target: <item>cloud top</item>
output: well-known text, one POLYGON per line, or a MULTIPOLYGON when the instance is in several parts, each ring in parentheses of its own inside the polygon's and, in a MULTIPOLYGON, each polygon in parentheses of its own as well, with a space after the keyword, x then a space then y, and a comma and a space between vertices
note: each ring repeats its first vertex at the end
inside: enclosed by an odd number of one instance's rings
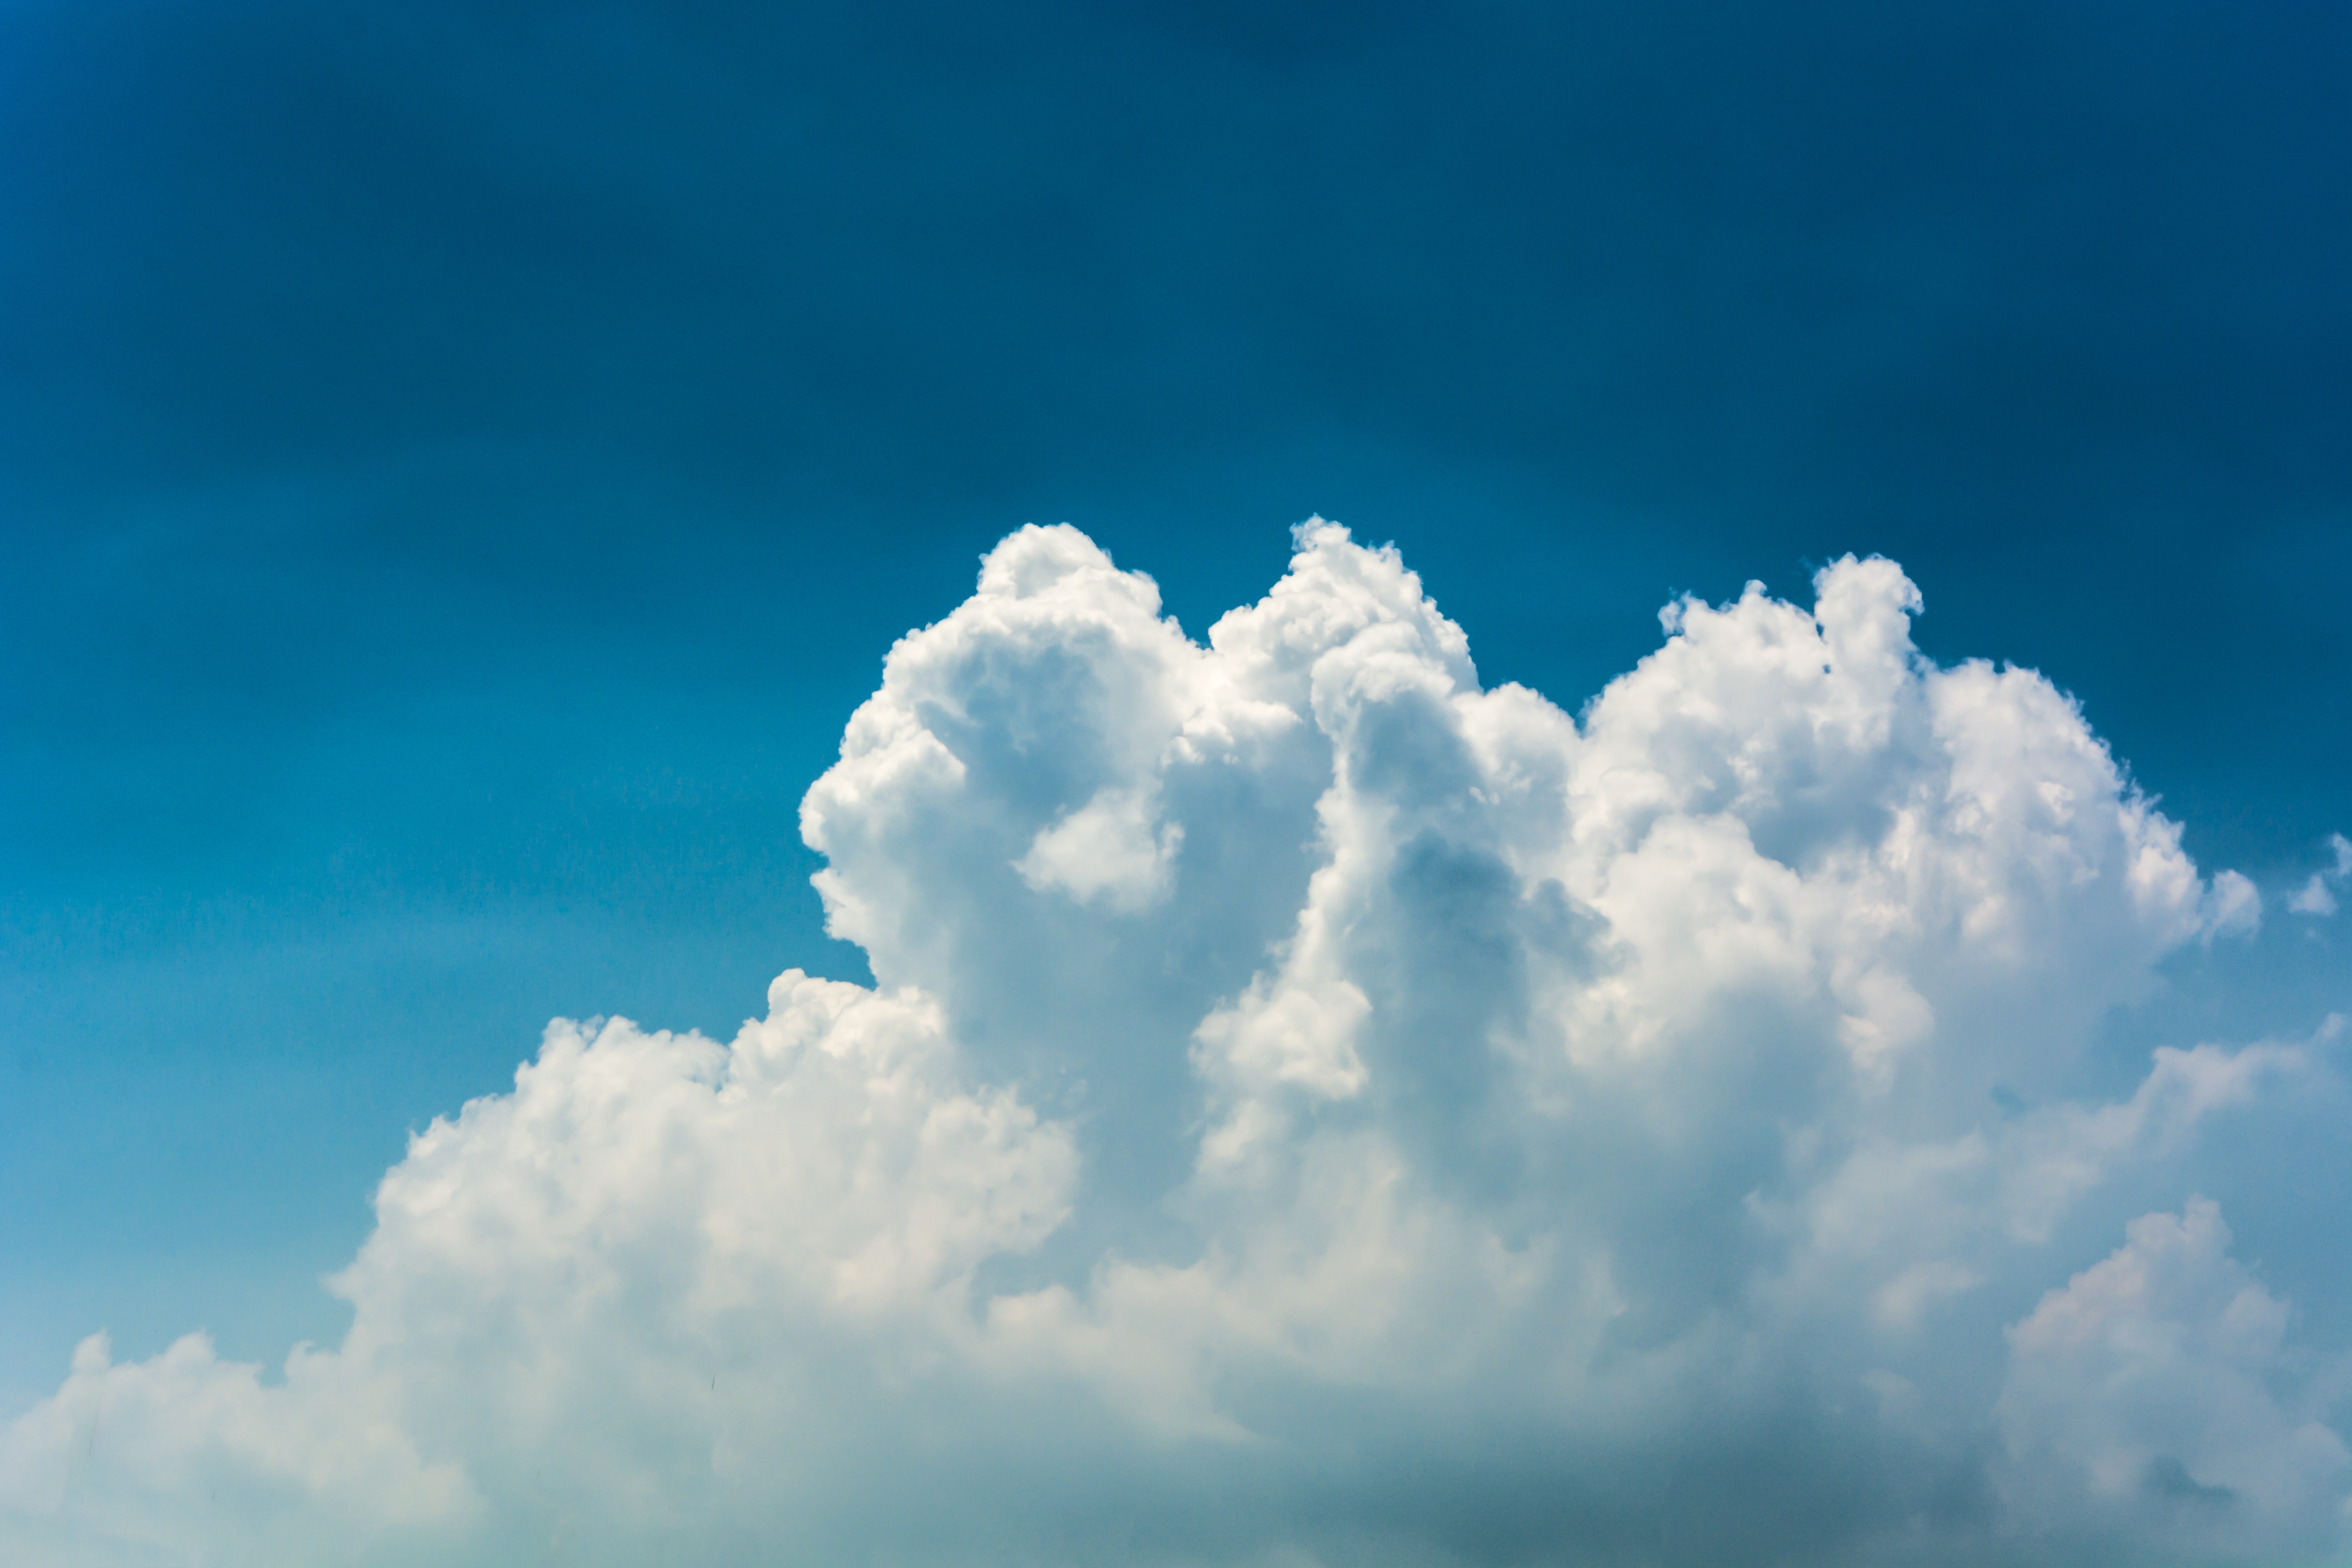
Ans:
POLYGON ((376 1232, 333 1286, 355 1309, 343 1345, 296 1351, 280 1378, 218 1361, 200 1336, 127 1365, 99 1337, 0 1446, 0 1546, 9 1561, 648 1561, 1712 1562, 2221 1557, 2320 1552, 2337 1542, 2352 1470, 2329 1415, 2341 1365, 2295 1342, 2289 1309, 2236 1262, 2213 1203, 2137 1218, 2104 1262, 2055 1244, 2085 1197, 2326 1063, 2295 1043, 2160 1049, 2121 1099, 2083 1096, 2102 1016, 2149 994, 2168 952, 2255 929, 2260 896, 2233 872, 2204 878, 2064 695, 2031 670, 1925 660, 1909 636, 1921 595, 1893 562, 1844 558, 1818 574, 1811 609, 1767 595, 1667 606, 1663 646, 1574 717, 1531 690, 1480 685, 1466 640, 1397 556, 1314 520, 1280 584, 1191 641, 1153 589, 1071 528, 1024 528, 989 554, 971 599, 900 642, 802 810, 833 929, 870 953, 877 990, 786 973, 733 1042, 559 1020, 512 1089, 432 1124, 382 1184, 376 1232))

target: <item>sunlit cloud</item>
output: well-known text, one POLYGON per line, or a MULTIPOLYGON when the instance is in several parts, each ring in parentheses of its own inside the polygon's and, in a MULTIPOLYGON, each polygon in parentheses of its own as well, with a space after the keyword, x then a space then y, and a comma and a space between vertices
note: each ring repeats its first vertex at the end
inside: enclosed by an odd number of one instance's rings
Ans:
POLYGON ((331 1286, 354 1311, 347 1338, 268 1371, 220 1360, 202 1335, 128 1363, 93 1336, 61 1386, 0 1439, 0 1552, 8 1562, 1816 1562, 2316 1554, 2339 1542, 2352 1466, 2329 1412, 2347 1372, 2234 1254, 2221 1208, 2201 1195, 2133 1220, 2084 1258, 2053 1241, 2092 1193, 2181 1157, 2209 1124, 2328 1074, 2333 1020, 2302 1039, 2183 1042, 2153 1052, 2124 1096, 2084 1099, 2077 1074, 2110 1011, 2150 996, 2167 954, 2257 930, 2262 899, 2247 878, 2200 869, 2064 693, 2031 669, 1925 659, 1910 639, 1922 595, 1894 562, 1843 558, 1819 572, 1810 608, 1765 594, 1666 607, 1660 647, 1575 714, 1517 685, 1481 687, 1468 642, 1396 554, 1312 521, 1280 583, 1193 640, 1162 613, 1157 589, 1069 527, 1022 529, 992 552, 971 599, 901 641, 802 810, 832 929, 870 955, 874 989, 786 972, 733 1040, 559 1019, 513 1085, 421 1131, 376 1193, 377 1229, 331 1286))

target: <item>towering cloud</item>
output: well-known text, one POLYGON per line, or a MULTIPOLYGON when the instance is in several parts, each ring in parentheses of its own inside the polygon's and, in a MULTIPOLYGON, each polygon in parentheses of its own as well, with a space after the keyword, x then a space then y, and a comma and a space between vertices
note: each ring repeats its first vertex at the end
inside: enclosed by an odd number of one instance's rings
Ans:
POLYGON ((1480 688, 1466 642, 1397 558, 1316 521, 1273 592, 1189 641, 1152 588, 1069 528, 1023 529, 990 554, 971 600, 900 643, 802 813, 834 929, 871 954, 876 991, 786 973, 733 1042, 559 1021, 514 1087, 426 1130, 381 1186, 376 1232, 335 1284, 356 1315, 340 1348, 297 1350, 279 1378, 217 1360, 201 1337, 123 1365, 99 1337, 0 1446, 0 1558, 17 1563, 1549 1562, 2151 1561, 2324 1553, 2339 1541, 2352 1465, 2330 1415, 2346 1364, 2297 1342, 2289 1307, 2232 1258, 2221 1210, 2191 1194, 2072 1251, 2086 1202, 2168 1169, 2206 1124, 2330 1070, 2315 1041, 2159 1048, 2120 1097, 2084 1091, 2102 1017, 2148 994, 2168 951, 2254 930, 2261 900, 2233 872, 2204 879, 2066 697, 2032 671, 1925 661, 1909 637, 1919 594, 1892 562, 1843 560, 1820 573, 1811 610, 1766 596, 1668 606, 1664 646, 1574 718, 1528 689, 1480 688))

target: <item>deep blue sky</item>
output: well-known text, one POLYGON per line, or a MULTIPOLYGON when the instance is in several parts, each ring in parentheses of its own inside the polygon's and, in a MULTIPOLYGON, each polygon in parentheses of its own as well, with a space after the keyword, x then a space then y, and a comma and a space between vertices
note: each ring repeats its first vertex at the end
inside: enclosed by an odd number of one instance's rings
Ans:
POLYGON ((208 1322, 229 1354, 266 1358, 339 1321, 310 1279, 347 1258, 406 1130, 501 1084, 552 1013, 730 1030, 786 963, 862 978, 860 956, 823 938, 795 809, 896 636, 951 608, 990 542, 1024 521, 1071 521, 1157 578, 1190 630, 1269 585, 1310 510, 1399 543, 1469 635, 1486 679, 1525 679, 1572 709, 1651 647, 1669 593, 1804 592, 1811 565, 1850 550, 1895 555, 1926 591, 1927 649, 2031 663, 2075 693, 2200 858, 2283 889, 2352 811, 2352 10, 2342 4, 885 6, 5 3, 0 19, 0 1391, 11 1405, 54 1383, 74 1337, 108 1323, 129 1355, 208 1322))

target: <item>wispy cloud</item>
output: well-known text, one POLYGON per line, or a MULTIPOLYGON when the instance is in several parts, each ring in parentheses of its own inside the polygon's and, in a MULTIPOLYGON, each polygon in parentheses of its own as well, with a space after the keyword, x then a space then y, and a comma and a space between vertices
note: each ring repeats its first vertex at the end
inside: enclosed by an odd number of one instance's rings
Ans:
POLYGON ((2305 885, 2290 897, 2287 907, 2294 913, 2323 918, 2337 913, 2337 904, 2332 889, 2352 876, 2352 841, 2338 832, 2330 836, 2329 844, 2334 858, 2333 866, 2315 872, 2305 885))

